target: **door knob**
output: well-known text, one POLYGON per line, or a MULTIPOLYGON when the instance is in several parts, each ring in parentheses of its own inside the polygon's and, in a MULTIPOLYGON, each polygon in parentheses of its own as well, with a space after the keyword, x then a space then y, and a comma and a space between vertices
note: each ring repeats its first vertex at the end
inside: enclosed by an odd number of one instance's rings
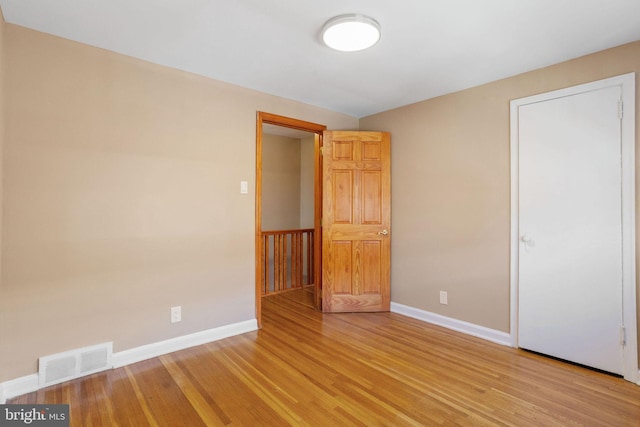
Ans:
POLYGON ((389 234, 389 231, 387 229, 383 229, 383 230, 378 232, 378 235, 382 235, 385 236, 389 234))
POLYGON ((520 241, 521 240, 525 245, 525 248, 532 247, 535 245, 532 235, 529 233, 524 233, 521 237, 520 241))

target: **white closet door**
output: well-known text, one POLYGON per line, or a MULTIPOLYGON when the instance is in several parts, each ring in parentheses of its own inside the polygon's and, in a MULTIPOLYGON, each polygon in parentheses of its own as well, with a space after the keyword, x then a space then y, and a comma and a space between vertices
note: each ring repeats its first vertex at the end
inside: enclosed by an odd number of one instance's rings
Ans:
POLYGON ((621 96, 621 87, 611 87, 520 106, 518 111, 519 141, 519 322, 518 346, 531 350, 618 374, 624 373, 623 348, 620 337, 622 318, 621 129, 618 107, 621 96))

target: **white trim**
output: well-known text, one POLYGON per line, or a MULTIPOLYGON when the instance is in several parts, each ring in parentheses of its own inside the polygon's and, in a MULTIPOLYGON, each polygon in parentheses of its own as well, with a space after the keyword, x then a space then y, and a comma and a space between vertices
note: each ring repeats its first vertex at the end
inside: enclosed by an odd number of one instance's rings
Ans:
POLYGON ((519 266, 519 145, 518 141, 519 131, 519 125, 518 106, 514 101, 510 101, 510 161, 510 210, 511 214, 510 223, 510 342, 512 347, 518 347, 518 288, 519 266))
POLYGON ((626 380, 636 383, 640 380, 638 373, 638 358, 636 288, 636 231, 635 227, 636 215, 635 206, 636 202, 635 185, 635 148, 636 140, 635 129, 636 123, 635 100, 635 73, 631 73, 621 77, 622 97, 624 112, 621 125, 622 141, 622 205, 623 297, 623 320, 626 333, 626 344, 624 354, 625 372, 624 376, 626 380))
POLYGON ((184 349, 241 334, 257 330, 257 319, 251 320, 223 326, 150 344, 115 353, 114 352, 112 360, 114 368, 120 367, 148 359, 184 349))
POLYGON ((38 380, 38 374, 32 374, 27 376, 22 377, 12 380, 0 383, 0 388, 4 390, 1 396, 0 394, 0 404, 5 404, 7 399, 36 391, 39 389, 38 380))
POLYGON ((510 324, 510 341, 512 346, 517 347, 518 339, 518 282, 519 232, 518 228, 519 208, 518 192, 519 184, 518 110, 520 106, 543 101, 616 86, 621 87, 624 113, 621 123, 622 153, 622 245, 623 281, 622 285, 623 303, 623 320, 626 331, 626 345, 624 349, 624 379, 636 383, 640 382, 640 375, 638 371, 638 353, 637 332, 635 242, 635 142, 635 73, 629 73, 624 75, 524 98, 510 101, 510 118, 511 130, 510 137, 511 159, 511 210, 510 303, 511 307, 510 324))
MULTIPOLYGON (((258 329, 257 320, 253 319, 198 332, 151 344, 138 347, 113 354, 111 360, 114 369, 130 364, 195 346, 254 331, 258 329)), ((8 399, 39 390, 39 378, 38 373, 0 383, 0 404, 4 404, 8 399)))
POLYGON ((508 333, 488 328, 471 323, 408 306, 397 303, 391 302, 391 312, 399 314, 429 323, 433 324, 473 336, 505 346, 511 346, 510 337, 508 333))

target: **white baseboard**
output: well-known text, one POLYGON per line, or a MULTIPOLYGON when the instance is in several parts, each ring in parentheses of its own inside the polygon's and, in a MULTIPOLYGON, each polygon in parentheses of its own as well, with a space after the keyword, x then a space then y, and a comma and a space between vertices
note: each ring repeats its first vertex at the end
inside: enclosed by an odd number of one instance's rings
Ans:
MULTIPOLYGON (((237 335, 257 330, 258 328, 256 319, 223 326, 151 344, 138 347, 113 354, 112 359, 113 368, 116 368, 173 352, 237 335)), ((7 399, 39 390, 39 379, 38 374, 30 375, 0 383, 0 404, 5 404, 7 399)))
POLYGON ((38 374, 32 374, 30 375, 0 383, 0 404, 5 404, 7 399, 36 391, 39 389, 39 379, 38 374))
POLYGON ((114 368, 120 367, 155 357, 195 346, 237 335, 257 330, 257 319, 251 320, 223 326, 155 343, 138 347, 113 354, 112 359, 114 368))
POLYGON ((506 346, 512 346, 511 338, 509 333, 504 332, 488 328, 452 318, 397 303, 391 302, 391 312, 400 314, 443 327, 460 332, 506 346))

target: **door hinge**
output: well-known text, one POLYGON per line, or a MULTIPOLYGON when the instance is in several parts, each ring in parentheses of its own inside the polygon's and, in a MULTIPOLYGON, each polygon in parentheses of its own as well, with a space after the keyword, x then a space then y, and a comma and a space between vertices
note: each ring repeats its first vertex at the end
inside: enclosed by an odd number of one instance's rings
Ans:
POLYGON ((324 153, 322 152, 324 151, 322 146, 321 148, 320 146, 320 154, 322 157, 324 153))
POLYGON ((321 218, 320 221, 320 227, 324 226, 323 225, 323 218, 321 218))
POLYGON ((622 100, 619 100, 618 105, 618 115, 619 119, 621 119, 623 118, 624 110, 624 105, 622 100))
POLYGON ((621 346, 625 346, 626 344, 626 328, 623 326, 621 326, 620 329, 620 344, 621 346))

